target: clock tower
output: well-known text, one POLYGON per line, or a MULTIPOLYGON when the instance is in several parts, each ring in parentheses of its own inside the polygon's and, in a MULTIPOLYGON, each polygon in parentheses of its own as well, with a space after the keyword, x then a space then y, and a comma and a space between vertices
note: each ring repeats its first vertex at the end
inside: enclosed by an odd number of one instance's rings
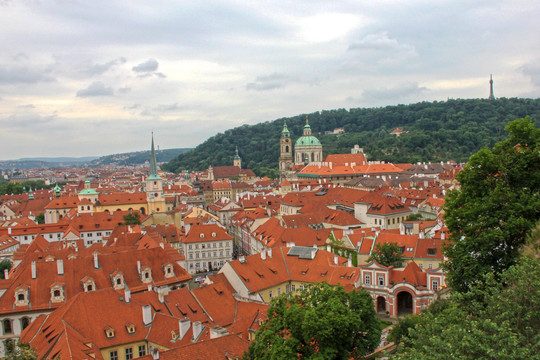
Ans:
POLYGON ((286 121, 284 121, 283 129, 281 134, 280 143, 280 150, 279 165, 280 177, 285 178, 286 173, 290 171, 293 164, 292 144, 289 131, 287 127, 286 121))

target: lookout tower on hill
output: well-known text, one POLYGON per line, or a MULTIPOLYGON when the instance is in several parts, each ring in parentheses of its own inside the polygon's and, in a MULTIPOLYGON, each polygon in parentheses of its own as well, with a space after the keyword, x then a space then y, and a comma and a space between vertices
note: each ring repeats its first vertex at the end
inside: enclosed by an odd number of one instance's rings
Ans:
POLYGON ((491 100, 495 100, 494 94, 493 91, 493 83, 492 74, 490 74, 490 82, 489 80, 490 86, 490 94, 488 99, 491 100))

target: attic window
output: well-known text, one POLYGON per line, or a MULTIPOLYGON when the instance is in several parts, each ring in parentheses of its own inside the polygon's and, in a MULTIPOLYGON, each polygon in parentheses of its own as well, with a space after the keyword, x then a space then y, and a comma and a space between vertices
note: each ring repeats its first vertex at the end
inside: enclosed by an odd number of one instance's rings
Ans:
POLYGON ((135 332, 135 325, 131 323, 127 323, 126 325, 126 329, 128 334, 134 334, 135 332))
POLYGON ((427 253, 428 255, 432 256, 436 255, 436 251, 437 252, 436 248, 428 248, 427 253))
POLYGON ((328 271, 321 273, 321 277, 325 277, 326 276, 328 271))
POLYGON ((105 329, 105 333, 107 338, 113 338, 115 335, 114 329, 112 327, 108 326, 105 329))
POLYGON ((201 233, 200 236, 200 238, 204 238, 204 233, 201 233))

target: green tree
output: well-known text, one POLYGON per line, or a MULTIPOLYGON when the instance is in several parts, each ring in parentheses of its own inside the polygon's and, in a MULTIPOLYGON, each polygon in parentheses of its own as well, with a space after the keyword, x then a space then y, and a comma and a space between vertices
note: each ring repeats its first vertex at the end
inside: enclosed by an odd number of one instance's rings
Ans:
POLYGON ((13 340, 6 340, 12 342, 6 346, 7 350, 6 357, 5 359, 10 360, 33 360, 38 359, 34 349, 29 346, 28 344, 20 343, 15 344, 13 340))
POLYGON ((8 259, 6 259, 1 261, 0 262, 0 278, 2 279, 6 278, 4 276, 4 270, 10 270, 12 266, 12 262, 8 259))
POLYGON ((139 212, 133 212, 123 216, 124 221, 123 224, 126 225, 140 225, 141 221, 140 214, 139 212))
POLYGON ((43 224, 45 223, 44 214, 45 213, 41 213, 36 216, 36 222, 39 224, 43 224))
POLYGON ((540 266, 537 258, 523 257, 520 262, 501 273, 501 282, 492 274, 488 274, 483 277, 484 286, 474 287, 469 293, 456 293, 436 311, 426 311, 420 315, 420 320, 414 327, 409 329, 401 348, 403 354, 398 358, 403 360, 414 359, 440 360, 453 359, 502 359, 511 360, 540 358, 540 266))
POLYGON ((485 148, 473 155, 464 170, 457 175, 461 189, 451 192, 446 201, 445 210, 445 220, 451 234, 449 246, 444 250, 448 260, 444 265, 448 272, 448 280, 450 287, 458 291, 467 291, 487 273, 499 274, 515 263, 527 235, 540 216, 540 131, 528 117, 510 122, 506 129, 509 133, 509 138, 496 144, 492 150, 485 148))
POLYGON ((377 243, 373 251, 368 260, 371 261, 375 260, 380 264, 384 266, 388 266, 401 267, 403 262, 401 249, 399 247, 396 243, 389 242, 387 243, 377 243))
POLYGON ((244 359, 343 359, 358 358, 373 351, 379 342, 380 336, 380 321, 376 318, 372 297, 364 290, 346 292, 342 286, 333 287, 325 283, 311 285, 305 291, 288 293, 273 299, 268 311, 268 321, 264 322, 256 335, 256 340, 251 343, 248 352, 244 355, 244 359))

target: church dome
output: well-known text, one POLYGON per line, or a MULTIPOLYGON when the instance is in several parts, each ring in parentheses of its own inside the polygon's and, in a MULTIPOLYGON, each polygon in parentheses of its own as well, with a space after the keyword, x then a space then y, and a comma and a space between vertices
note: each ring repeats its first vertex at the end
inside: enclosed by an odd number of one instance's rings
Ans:
POLYGON ((319 140, 314 136, 310 136, 302 136, 296 140, 295 146, 320 146, 321 144, 319 140))

